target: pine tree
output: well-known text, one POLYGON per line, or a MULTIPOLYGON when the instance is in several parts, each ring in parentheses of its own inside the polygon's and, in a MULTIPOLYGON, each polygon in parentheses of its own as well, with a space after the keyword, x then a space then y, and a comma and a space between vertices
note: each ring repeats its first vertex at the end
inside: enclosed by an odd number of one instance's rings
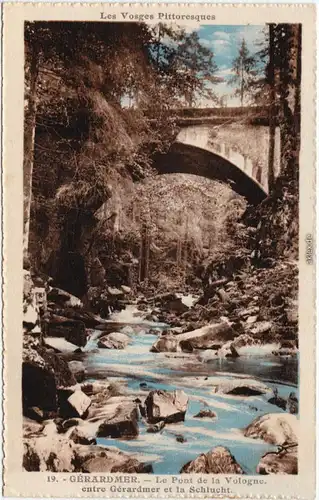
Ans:
POLYGON ((229 85, 237 85, 237 88, 235 90, 235 95, 240 97, 241 106, 243 107, 245 99, 247 99, 247 97, 251 92, 252 84, 255 78, 256 74, 255 64, 256 64, 255 58, 251 55, 248 49, 245 39, 242 39, 242 41, 238 51, 238 56, 233 60, 232 65, 232 70, 234 74, 229 80, 229 85))

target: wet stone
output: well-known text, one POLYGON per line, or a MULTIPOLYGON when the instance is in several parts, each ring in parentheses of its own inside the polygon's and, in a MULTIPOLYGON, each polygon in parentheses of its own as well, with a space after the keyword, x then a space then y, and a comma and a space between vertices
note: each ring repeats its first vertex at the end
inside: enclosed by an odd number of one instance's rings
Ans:
POLYGON ((194 415, 194 418, 203 418, 216 419, 217 417, 217 413, 210 409, 201 409, 198 414, 194 415))
POLYGON ((145 401, 145 405, 147 418, 150 423, 156 423, 161 420, 163 420, 168 423, 184 421, 188 403, 188 397, 184 391, 180 390, 176 390, 172 392, 162 390, 150 391, 145 401))
POLYGON ((222 446, 218 446, 209 451, 208 453, 199 455, 198 457, 184 465, 179 473, 186 473, 217 474, 244 474, 242 469, 228 449, 222 446))

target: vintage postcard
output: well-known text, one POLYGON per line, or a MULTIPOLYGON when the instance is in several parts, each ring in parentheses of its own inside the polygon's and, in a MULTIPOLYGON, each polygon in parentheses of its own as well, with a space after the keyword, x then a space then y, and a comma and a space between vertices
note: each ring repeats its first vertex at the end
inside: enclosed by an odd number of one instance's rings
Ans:
POLYGON ((5 497, 202 498, 278 498, 311 500, 315 495, 315 274, 314 262, 315 196, 315 7, 311 5, 105 4, 11 4, 4 5, 4 120, 3 125, 4 185, 4 493, 5 497))

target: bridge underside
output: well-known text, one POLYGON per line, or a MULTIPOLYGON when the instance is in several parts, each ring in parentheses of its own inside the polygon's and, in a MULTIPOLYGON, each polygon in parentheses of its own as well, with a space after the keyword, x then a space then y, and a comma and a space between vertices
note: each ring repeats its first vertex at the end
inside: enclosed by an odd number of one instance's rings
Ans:
POLYGON ((168 153, 159 157, 156 162, 155 166, 159 173, 163 174, 174 173, 183 173, 197 175, 226 183, 236 192, 246 198, 249 204, 258 205, 267 195, 259 183, 250 177, 239 168, 225 159, 208 151, 193 146, 185 145, 181 143, 175 143, 170 149, 168 153))

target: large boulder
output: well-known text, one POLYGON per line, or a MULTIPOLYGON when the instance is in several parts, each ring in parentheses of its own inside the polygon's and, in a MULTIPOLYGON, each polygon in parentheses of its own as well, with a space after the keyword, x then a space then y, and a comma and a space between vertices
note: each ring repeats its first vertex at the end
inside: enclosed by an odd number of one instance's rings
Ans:
POLYGON ((69 436, 69 437, 74 443, 79 444, 85 445, 86 444, 96 444, 96 440, 94 436, 84 428, 82 426, 76 425, 72 430, 69 436))
POLYGON ((63 435, 55 433, 48 435, 42 435, 35 437, 31 437, 24 440, 23 467, 28 471, 39 471, 43 472, 47 471, 54 472, 70 472, 74 470, 74 466, 73 464, 75 457, 74 449, 69 440, 63 435))
POLYGON ((44 340, 44 345, 50 349, 52 349, 57 353, 74 353, 74 352, 79 350, 79 347, 65 340, 64 338, 60 337, 46 337, 44 340))
POLYGON ((150 350, 152 352, 157 352, 155 353, 164 352, 177 352, 178 344, 179 344, 177 339, 176 336, 170 335, 167 335, 160 337, 152 346, 150 350))
POLYGON ((101 319, 97 316, 91 312, 79 308, 65 307, 61 308, 57 307, 54 307, 54 312, 47 313, 47 318, 48 322, 59 322, 63 321, 70 320, 78 321, 82 323, 88 328, 93 328, 97 325, 101 323, 101 319))
POLYGON ((256 344, 256 342, 250 334, 244 333, 235 338, 232 342, 233 347, 238 350, 239 349, 243 347, 244 347, 256 344))
POLYGON ((297 418, 295 415, 284 413, 276 413, 272 414, 267 414, 256 418, 244 431, 244 436, 258 439, 262 439, 267 442, 275 445, 292 444, 298 443, 298 427, 299 423, 297 418))
POLYGON ((24 337, 23 361, 22 370, 22 386, 23 406, 24 412, 29 408, 34 407, 38 407, 46 412, 57 411, 58 405, 58 388, 67 386, 76 383, 75 379, 68 366, 67 362, 53 352, 49 352, 46 348, 42 347, 31 341, 29 343, 24 337))
POLYGON ((51 288, 47 295, 47 300, 55 303, 61 306, 68 307, 76 307, 80 308, 83 307, 83 304, 79 298, 71 294, 64 290, 57 288, 51 288))
POLYGON ((151 464, 142 463, 134 457, 132 457, 128 454, 115 449, 110 450, 110 449, 94 446, 96 447, 90 447, 91 451, 87 448, 83 447, 77 450, 77 459, 81 465, 80 466, 80 471, 87 473, 152 473, 153 471, 151 464))
POLYGON ((225 380, 218 384, 215 388, 215 392, 219 393, 232 395, 239 396, 253 396, 265 394, 272 394, 272 390, 267 385, 260 381, 252 378, 245 379, 233 379, 225 380))
POLYGON ((99 411, 95 412, 93 417, 91 417, 91 421, 101 421, 98 428, 97 433, 97 437, 128 438, 134 438, 139 434, 138 423, 138 411, 136 402, 115 397, 110 399, 99 411))
POLYGON ((268 403, 272 404, 277 406, 285 411, 287 407, 287 401, 283 398, 277 395, 276 395, 272 397, 268 400, 268 403))
POLYGON ((198 414, 194 415, 194 418, 198 418, 205 419, 205 418, 217 420, 217 415, 215 411, 211 410, 212 409, 204 408, 206 409, 201 409, 198 414))
POLYGON ((203 453, 193 460, 185 464, 179 473, 189 473, 212 474, 244 474, 242 469, 234 457, 227 448, 221 446, 217 446, 205 454, 203 453))
POLYGON ((188 397, 184 391, 180 390, 176 390, 172 392, 161 390, 156 390, 150 392, 145 401, 145 405, 147 420, 151 423, 156 423, 162 420, 168 423, 184 421, 188 403, 188 397))
POLYGON ((177 338, 180 343, 182 350, 205 349, 211 349, 219 341, 228 341, 234 338, 235 333, 229 324, 225 322, 217 324, 213 324, 205 326, 196 330, 177 335, 177 338))
POLYGON ((127 346, 130 341, 130 337, 129 337, 123 333, 119 332, 114 332, 100 338, 98 342, 98 346, 99 348, 110 349, 123 349, 127 346))
POLYGON ((77 322, 77 328, 69 329, 66 331, 64 336, 67 341, 76 345, 80 347, 84 347, 86 345, 87 341, 87 334, 86 329, 84 323, 80 322, 77 322))
POLYGON ((116 396, 119 389, 117 385, 106 380, 96 381, 88 382, 86 381, 81 384, 81 389, 86 395, 90 396, 94 396, 93 400, 97 400, 101 399, 104 402, 112 396, 116 396))
POLYGON ((292 445, 277 451, 269 452, 262 456, 257 467, 257 473, 264 475, 273 474, 298 474, 298 445, 292 445))
POLYGON ((153 297, 153 301, 155 305, 159 307, 162 311, 180 314, 182 314, 188 311, 189 307, 183 303, 182 299, 177 294, 173 292, 174 293, 170 293, 160 294, 153 297))
POLYGON ((94 445, 88 445, 76 443, 70 439, 69 433, 63 434, 58 434, 51 425, 51 432, 43 433, 36 437, 31 437, 24 440, 23 468, 28 471, 72 472, 95 473, 93 472, 111 473, 152 473, 152 466, 148 464, 142 463, 134 457, 127 453, 124 453, 116 449, 110 449, 94 445))
POLYGON ((181 298, 177 297, 172 300, 170 300, 167 302, 163 304, 163 310, 170 312, 181 314, 182 314, 189 310, 189 307, 183 303, 181 298))
POLYGON ((107 294, 111 297, 113 297, 118 298, 123 296, 124 295, 124 291, 115 287, 108 287, 107 290, 107 294))
POLYGON ((60 414, 65 418, 84 418, 88 415, 88 410, 91 404, 91 399, 83 392, 79 389, 74 390, 74 392, 71 388, 59 392, 60 400, 60 414))
POLYGON ((63 337, 69 342, 80 347, 86 346, 87 341, 87 335, 85 326, 83 322, 75 320, 71 320, 57 315, 52 315, 45 319, 45 327, 46 335, 50 337, 63 337))

